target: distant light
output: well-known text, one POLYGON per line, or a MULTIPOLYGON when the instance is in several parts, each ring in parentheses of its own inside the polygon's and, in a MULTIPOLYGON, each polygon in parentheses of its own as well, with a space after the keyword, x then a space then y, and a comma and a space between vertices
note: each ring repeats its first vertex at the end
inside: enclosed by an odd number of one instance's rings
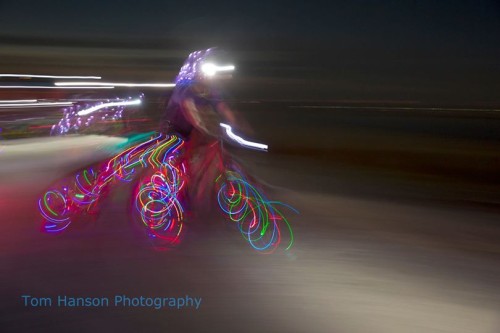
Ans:
POLYGON ((105 103, 91 107, 87 109, 82 110, 77 113, 78 116, 84 116, 104 108, 112 107, 117 106, 139 105, 141 104, 141 100, 140 99, 136 99, 136 100, 117 102, 105 103))
POLYGON ((220 122, 220 126, 226 129, 226 133, 228 137, 240 144, 240 145, 248 147, 267 151, 268 147, 268 145, 248 141, 236 135, 232 132, 232 128, 228 125, 220 122))
POLYGON ((162 88, 175 87, 175 83, 126 83, 106 82, 56 82, 55 85, 63 87, 70 86, 84 86, 88 85, 97 86, 105 86, 126 87, 147 87, 162 88))
POLYGON ((47 75, 27 74, 0 74, 0 77, 7 77, 28 78, 42 78, 63 79, 88 79, 99 80, 102 78, 99 76, 67 76, 47 75))

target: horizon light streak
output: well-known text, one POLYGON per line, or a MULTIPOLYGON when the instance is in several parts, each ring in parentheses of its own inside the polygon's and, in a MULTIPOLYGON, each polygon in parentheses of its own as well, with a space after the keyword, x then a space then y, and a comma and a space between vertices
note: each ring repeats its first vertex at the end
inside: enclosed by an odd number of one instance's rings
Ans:
POLYGON ((94 86, 96 85, 88 86, 78 86, 64 87, 52 86, 30 85, 6 85, 4 86, 0 86, 1 89, 113 89, 116 87, 112 86, 94 86))
POLYGON ((5 77, 26 78, 41 78, 62 79, 86 79, 99 80, 102 78, 99 76, 71 76, 49 75, 29 74, 0 74, 0 77, 5 77))
POLYGON ((13 104, 0 103, 0 108, 12 108, 31 107, 41 107, 62 106, 70 106, 74 104, 71 102, 36 102, 34 103, 11 103, 13 104))
POLYGON ((126 87, 142 87, 163 88, 172 88, 177 85, 174 83, 135 83, 121 82, 123 83, 117 82, 55 82, 54 85, 59 87, 82 86, 92 85, 93 86, 103 86, 126 87))
POLYGON ((37 99, 27 99, 23 100, 0 100, 0 103, 34 103, 38 101, 37 99))

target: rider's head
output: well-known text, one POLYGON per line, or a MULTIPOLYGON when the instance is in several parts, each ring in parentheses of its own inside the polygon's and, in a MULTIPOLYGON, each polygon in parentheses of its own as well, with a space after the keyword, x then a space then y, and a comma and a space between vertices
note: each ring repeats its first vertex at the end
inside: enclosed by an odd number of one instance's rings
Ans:
POLYGON ((185 61, 175 81, 176 85, 180 85, 198 83, 209 84, 213 81, 218 79, 230 77, 235 68, 234 65, 230 64, 225 53, 216 48, 208 48, 210 49, 192 52, 185 61))

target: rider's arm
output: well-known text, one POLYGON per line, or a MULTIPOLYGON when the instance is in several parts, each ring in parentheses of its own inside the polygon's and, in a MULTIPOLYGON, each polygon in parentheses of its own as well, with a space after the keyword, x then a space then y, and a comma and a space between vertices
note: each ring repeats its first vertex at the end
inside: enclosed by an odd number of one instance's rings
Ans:
POLYGON ((221 101, 216 104, 216 110, 228 124, 235 128, 248 134, 254 134, 252 129, 248 122, 242 117, 237 117, 236 115, 226 103, 221 101))

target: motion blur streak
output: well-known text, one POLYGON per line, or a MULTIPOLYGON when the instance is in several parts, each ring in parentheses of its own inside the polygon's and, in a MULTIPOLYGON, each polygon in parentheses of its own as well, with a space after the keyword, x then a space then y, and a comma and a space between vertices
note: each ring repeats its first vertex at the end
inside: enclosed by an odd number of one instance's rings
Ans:
POLYGON ((270 201, 254 186, 249 183, 242 173, 233 171, 226 171, 226 173, 219 176, 216 180, 220 187, 218 191, 217 197, 220 208, 227 215, 231 221, 238 223, 238 227, 242 235, 254 249, 264 254, 272 253, 277 249, 282 240, 282 235, 286 230, 288 234, 288 244, 284 250, 288 250, 292 247, 294 240, 292 229, 288 221, 282 212, 275 207, 280 206, 288 207, 297 214, 298 212, 293 208, 278 201, 270 201), (283 232, 280 228, 280 224, 284 224, 283 232))
POLYGON ((149 166, 155 173, 141 182, 136 197, 136 208, 140 215, 142 228, 146 228, 148 236, 163 246, 168 245, 177 245, 181 234, 184 209, 178 199, 181 190, 184 184, 184 177, 182 171, 185 167, 175 161, 177 153, 183 144, 182 140, 175 136, 167 136, 160 134, 125 150, 108 161, 98 168, 87 168, 77 172, 74 178, 62 180, 63 185, 45 192, 38 202, 38 207, 43 220, 43 228, 46 232, 57 233, 67 229, 76 218, 84 214, 93 214, 99 210, 98 203, 110 191, 110 186, 118 180, 125 182, 131 181, 142 171, 138 170, 149 166))
POLYGON ((419 110, 426 111, 480 111, 499 112, 500 109, 488 108, 459 108, 427 107, 406 107, 374 106, 348 106, 326 105, 304 105, 300 106, 289 106, 289 108, 298 109, 346 109, 359 110, 363 109, 370 110, 388 110, 401 111, 399 110, 415 111, 419 110))
POLYGON ((37 99, 28 99, 24 100, 0 100, 0 103, 34 103, 38 101, 37 99))
POLYGON ((140 99, 135 99, 137 100, 118 102, 104 103, 100 105, 94 106, 90 108, 80 111, 77 114, 80 116, 87 115, 94 112, 104 108, 118 106, 123 106, 138 105, 142 104, 140 99))
POLYGON ((39 102, 37 103, 18 103, 4 104, 0 104, 0 108, 11 108, 30 107, 42 107, 63 106, 69 106, 73 104, 74 103, 68 102, 39 102))
MULTIPOLYGON (((110 186, 117 180, 124 182, 131 182, 148 168, 151 173, 141 179, 135 190, 135 207, 141 222, 142 229, 146 228, 147 235, 156 245, 165 246, 177 245, 181 234, 185 210, 181 202, 185 195, 183 188, 190 183, 186 173, 186 166, 183 161, 186 157, 183 149, 184 141, 174 135, 159 134, 126 149, 97 168, 87 168, 77 172, 75 176, 68 180, 62 180, 62 184, 47 191, 38 201, 38 207, 43 220, 43 229, 53 234, 64 230, 81 215, 94 213, 99 210, 97 203, 109 193, 110 186)), ((261 253, 273 253, 279 246, 285 236, 286 250, 290 249, 294 241, 292 229, 285 216, 278 207, 286 207, 297 213, 295 209, 280 202, 268 200, 262 191, 248 181, 238 166, 229 164, 214 182, 218 185, 217 197, 220 208, 230 220, 237 223, 240 231, 244 238, 253 248, 261 253)))
POLYGON ((267 151, 268 147, 268 145, 248 141, 236 135, 232 132, 232 128, 228 125, 220 122, 220 126, 226 129, 226 132, 227 136, 241 145, 246 147, 258 149, 267 151))
POLYGON ((86 79, 99 80, 102 78, 99 76, 67 76, 47 75, 27 74, 0 74, 0 77, 24 78, 38 78, 59 79, 86 79))
POLYGON ((119 119, 121 119, 127 105, 136 105, 141 104, 141 98, 144 96, 141 94, 137 100, 132 100, 132 96, 125 100, 117 98, 112 101, 108 99, 103 103, 96 103, 91 106, 85 105, 83 110, 79 109, 83 106, 78 103, 70 107, 63 109, 63 116, 58 123, 53 125, 51 131, 50 130, 51 135, 63 135, 69 133, 69 132, 80 133, 83 129, 91 127, 92 124, 106 122, 115 122, 119 119), (101 110, 101 114, 96 117, 91 113, 98 110, 101 110), (85 112, 84 115, 77 113, 79 112, 85 112))
POLYGON ((127 83, 105 82, 82 82, 56 82, 55 85, 60 87, 73 86, 105 86, 128 87, 143 87, 164 88, 168 88, 175 87, 175 83, 127 83))
MULTIPOLYGON (((149 237, 161 241, 162 245, 176 245, 179 241, 182 230, 184 209, 179 199, 181 191, 185 185, 184 165, 174 162, 174 156, 170 154, 168 161, 164 161, 156 172, 151 176, 142 181, 139 185, 139 190, 135 197, 135 207, 140 216, 143 225, 147 230, 149 237)), ((184 142, 179 141, 178 148, 184 142)), ((169 144, 175 143, 171 139, 169 144)))
POLYGON ((112 89, 115 87, 111 86, 94 86, 96 85, 88 86, 61 87, 53 86, 31 85, 7 85, 3 86, 0 86, 1 89, 112 89))

